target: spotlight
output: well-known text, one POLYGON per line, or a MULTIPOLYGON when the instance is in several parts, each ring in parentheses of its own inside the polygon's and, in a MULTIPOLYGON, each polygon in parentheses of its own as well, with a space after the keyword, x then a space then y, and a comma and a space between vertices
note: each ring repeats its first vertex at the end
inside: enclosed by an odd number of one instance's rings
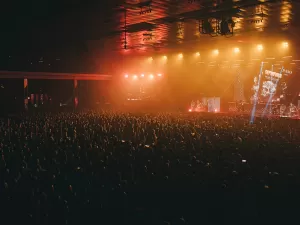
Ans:
POLYGON ((219 50, 217 49, 213 51, 214 55, 218 55, 219 54, 219 50))
POLYGON ((167 56, 163 56, 163 60, 167 60, 167 56))
POLYGON ((136 75, 134 75, 133 78, 135 80, 139 77, 136 75))
POLYGON ((181 59, 183 58, 183 54, 181 52, 179 55, 178 53, 178 58, 181 59))
POLYGON ((128 78, 128 74, 127 74, 123 77, 128 78))
POLYGON ((288 42, 283 42, 282 45, 283 48, 288 48, 288 42))
POLYGON ((163 75, 161 74, 157 74, 158 77, 161 77, 163 75))
POLYGON ((196 57, 199 57, 200 55, 199 51, 198 53, 197 51, 195 54, 196 57))
POLYGON ((151 80, 155 78, 154 77, 153 74, 150 74, 149 76, 149 80, 150 78, 151 80))
POLYGON ((192 112, 192 109, 187 110, 190 112, 192 112))
POLYGON ((240 49, 238 48, 234 48, 234 52, 237 53, 241 52, 240 51, 240 49))
POLYGON ((263 45, 259 44, 258 46, 257 44, 257 49, 258 51, 262 51, 263 49, 263 45))
POLYGON ((144 74, 141 74, 141 77, 144 77, 144 74))

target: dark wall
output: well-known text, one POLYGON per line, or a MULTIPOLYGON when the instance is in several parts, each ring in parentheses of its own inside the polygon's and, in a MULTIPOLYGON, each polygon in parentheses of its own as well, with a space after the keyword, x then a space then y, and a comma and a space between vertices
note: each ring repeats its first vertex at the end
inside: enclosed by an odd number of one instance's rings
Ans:
POLYGON ((0 114, 14 113, 23 110, 24 106, 24 82, 22 79, 18 79, 2 80, 1 78, 0 83, 0 114))
POLYGON ((79 81, 78 84, 78 93, 79 107, 82 108, 95 108, 100 107, 105 104, 105 103, 110 102, 110 96, 108 92, 109 88, 109 81, 79 81))

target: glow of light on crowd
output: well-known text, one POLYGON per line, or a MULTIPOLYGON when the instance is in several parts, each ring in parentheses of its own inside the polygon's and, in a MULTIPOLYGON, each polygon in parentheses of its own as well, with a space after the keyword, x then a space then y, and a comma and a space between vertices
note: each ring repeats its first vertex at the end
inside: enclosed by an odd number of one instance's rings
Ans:
POLYGON ((199 57, 200 56, 200 52, 196 52, 195 55, 197 57, 199 57))
POLYGON ((183 54, 181 53, 179 54, 178 55, 178 59, 181 60, 183 58, 183 54))
POLYGON ((144 74, 141 74, 141 77, 144 77, 144 74))

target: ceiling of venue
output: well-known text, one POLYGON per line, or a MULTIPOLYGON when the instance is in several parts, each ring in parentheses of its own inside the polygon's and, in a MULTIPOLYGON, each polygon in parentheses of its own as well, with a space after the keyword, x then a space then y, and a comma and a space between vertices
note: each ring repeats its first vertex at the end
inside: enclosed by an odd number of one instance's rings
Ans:
POLYGON ((105 37, 109 36, 111 44, 105 44, 110 46, 111 50, 117 51, 130 49, 142 51, 156 50, 178 48, 178 46, 192 46, 196 43, 200 43, 204 41, 229 38, 232 36, 233 40, 246 38, 251 34, 255 33, 263 35, 271 32, 278 33, 292 32, 298 23, 299 19, 297 15, 300 11, 300 1, 296 0, 196 0, 127 0, 114 9, 114 14, 113 19, 107 20, 107 24, 110 24, 111 29, 105 37), (203 21, 208 21, 212 24, 218 24, 224 18, 233 22, 233 35, 209 34, 203 34, 203 21))

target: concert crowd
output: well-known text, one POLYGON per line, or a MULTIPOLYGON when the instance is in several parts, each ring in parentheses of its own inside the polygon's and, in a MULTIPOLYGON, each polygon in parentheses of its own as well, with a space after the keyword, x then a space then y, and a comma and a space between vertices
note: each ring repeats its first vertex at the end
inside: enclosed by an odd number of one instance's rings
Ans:
POLYGON ((26 116, 19 118, 1 119, 0 128, 0 224, 137 224, 141 225, 180 224, 298 224, 299 201, 300 149, 300 122, 296 120, 280 119, 265 119, 257 118, 253 124, 249 123, 249 117, 210 114, 174 113, 134 114, 118 112, 83 112, 81 113, 63 113, 26 116))

